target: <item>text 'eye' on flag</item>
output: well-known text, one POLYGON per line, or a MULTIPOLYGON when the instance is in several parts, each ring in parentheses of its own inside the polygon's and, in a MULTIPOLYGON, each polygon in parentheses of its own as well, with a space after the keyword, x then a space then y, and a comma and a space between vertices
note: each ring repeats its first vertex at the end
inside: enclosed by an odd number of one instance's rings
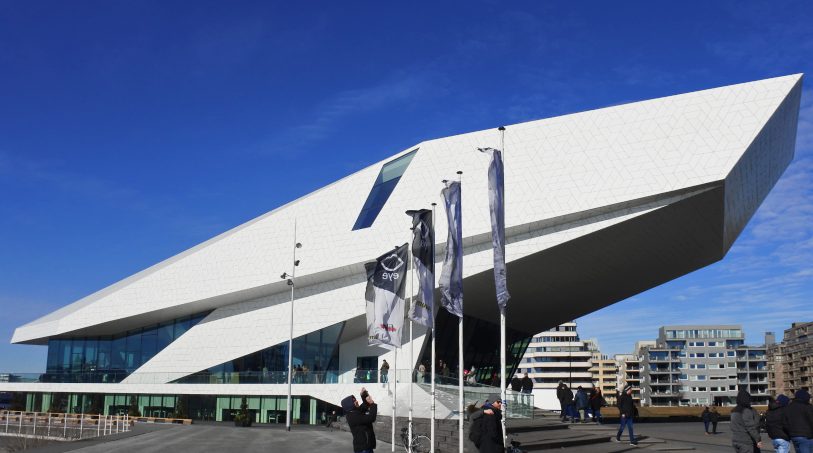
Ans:
POLYGON ((404 244, 377 258, 375 262, 365 264, 368 281, 365 296, 367 303, 368 345, 379 345, 390 348, 401 347, 401 339, 404 323, 404 296, 408 265, 408 244, 404 244))

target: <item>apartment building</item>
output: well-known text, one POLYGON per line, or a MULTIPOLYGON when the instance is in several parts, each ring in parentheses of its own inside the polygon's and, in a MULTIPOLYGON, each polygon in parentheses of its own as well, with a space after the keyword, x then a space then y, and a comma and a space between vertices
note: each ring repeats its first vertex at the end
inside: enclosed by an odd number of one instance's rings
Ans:
POLYGON ((650 406, 725 405, 734 405, 737 393, 741 388, 750 391, 754 404, 766 404, 768 396, 768 372, 766 346, 748 346, 744 344, 744 334, 740 325, 686 325, 682 326, 661 326, 656 344, 640 348, 642 404, 650 406))
POLYGON ((518 374, 527 372, 529 376, 534 382, 534 392, 538 407, 559 409, 555 394, 558 383, 562 381, 574 389, 580 386, 587 388, 592 386, 591 359, 592 352, 587 342, 580 339, 577 330, 577 324, 573 322, 568 322, 537 334, 531 340, 517 370, 518 374))
POLYGON ((785 330, 782 342, 768 347, 769 379, 769 386, 771 394, 775 395, 782 394, 790 395, 803 388, 809 389, 813 383, 813 322, 792 323, 791 328, 785 330))
POLYGON ((597 342, 588 340, 588 350, 593 344, 595 349, 591 349, 591 366, 589 370, 592 376, 593 385, 601 390, 604 397, 609 405, 614 405, 616 402, 616 393, 618 385, 617 381, 618 375, 618 366, 616 361, 601 353, 599 348, 597 342))

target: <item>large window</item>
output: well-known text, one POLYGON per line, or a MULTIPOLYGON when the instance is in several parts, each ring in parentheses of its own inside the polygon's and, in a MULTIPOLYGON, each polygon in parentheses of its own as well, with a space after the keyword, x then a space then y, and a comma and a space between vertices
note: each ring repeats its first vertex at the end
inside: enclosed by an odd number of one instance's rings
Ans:
POLYGON ((153 357, 170 343, 179 337, 206 316, 209 312, 205 312, 130 331, 119 335, 94 337, 49 339, 46 372, 42 379, 48 382, 119 382, 153 357))
MULTIPOLYGON (((288 353, 288 341, 284 342, 224 363, 182 378, 176 381, 182 383, 287 383, 288 353)), ((345 323, 341 322, 293 339, 293 355, 292 362, 294 369, 292 380, 296 383, 305 383, 316 384, 337 382, 339 374, 339 339, 345 323)))
POLYGON ((417 151, 416 149, 387 163, 383 166, 353 227, 353 230, 357 230, 367 228, 371 226, 375 220, 417 151))

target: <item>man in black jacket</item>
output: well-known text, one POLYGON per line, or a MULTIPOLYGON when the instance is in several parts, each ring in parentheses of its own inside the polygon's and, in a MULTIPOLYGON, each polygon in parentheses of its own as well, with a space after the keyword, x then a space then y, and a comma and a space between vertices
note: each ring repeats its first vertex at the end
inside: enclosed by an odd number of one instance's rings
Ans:
POLYGON ((632 398, 632 386, 628 384, 624 388, 620 395, 618 397, 617 405, 619 409, 620 419, 620 425, 615 440, 616 442, 620 442, 625 427, 627 427, 630 440, 630 445, 637 446, 637 441, 634 435, 633 422, 636 411, 633 399, 632 398))
POLYGON ((526 396, 532 394, 533 389, 534 385, 533 380, 529 377, 527 372, 525 372, 523 377, 521 381, 521 391, 523 395, 523 404, 527 405, 530 404, 530 396, 526 396))
POLYGON ((481 435, 479 440, 478 451, 481 453, 500 453, 504 451, 502 429, 501 421, 502 417, 502 402, 499 395, 494 395, 489 396, 490 403, 484 406, 480 414, 473 416, 474 419, 477 416, 482 416, 481 429, 481 435))
POLYGON ((512 391, 512 397, 511 402, 516 403, 517 401, 517 395, 521 392, 522 388, 522 381, 516 373, 513 378, 510 382, 510 386, 512 391))
POLYGON ((810 405, 810 394, 804 389, 796 392, 794 400, 785 408, 783 416, 784 424, 797 452, 802 453, 811 453, 813 450, 813 406, 810 405))
POLYGON ((363 402, 360 404, 353 394, 345 398, 340 402, 353 437, 353 448, 355 453, 372 453, 376 446, 376 439, 372 424, 375 422, 377 414, 377 406, 369 395, 366 389, 362 387, 361 392, 361 397, 363 402))
POLYGON ((766 423, 767 433, 771 440, 775 451, 779 453, 788 453, 790 450, 790 437, 784 423, 784 412, 789 402, 789 398, 782 394, 777 396, 776 400, 770 399, 767 413, 766 414, 766 423))
POLYGON ((560 401, 561 411, 560 415, 563 422, 567 421, 568 417, 573 416, 569 412, 569 407, 573 400, 573 393, 571 389, 562 381, 560 381, 557 390, 557 399, 560 401))

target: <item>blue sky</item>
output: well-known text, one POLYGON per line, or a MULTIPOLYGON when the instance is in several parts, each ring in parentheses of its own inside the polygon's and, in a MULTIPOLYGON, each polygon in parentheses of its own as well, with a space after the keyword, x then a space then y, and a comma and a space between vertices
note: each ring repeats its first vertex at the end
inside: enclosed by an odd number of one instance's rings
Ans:
MULTIPOLYGON (((811 70, 813 59, 813 10, 807 2, 712 2, 691 5, 642 2, 459 2, 194 2, 167 1, 25 2, 0 0, 0 371, 38 371, 44 367, 45 347, 7 345, 14 328, 422 140, 638 100, 811 70)), ((659 325, 669 323, 742 323, 750 340, 759 342, 764 329, 780 332, 792 322, 813 319, 813 93, 805 88, 795 160, 724 261, 578 320, 582 337, 596 337, 606 353, 628 352, 635 340, 653 338, 659 325)))

